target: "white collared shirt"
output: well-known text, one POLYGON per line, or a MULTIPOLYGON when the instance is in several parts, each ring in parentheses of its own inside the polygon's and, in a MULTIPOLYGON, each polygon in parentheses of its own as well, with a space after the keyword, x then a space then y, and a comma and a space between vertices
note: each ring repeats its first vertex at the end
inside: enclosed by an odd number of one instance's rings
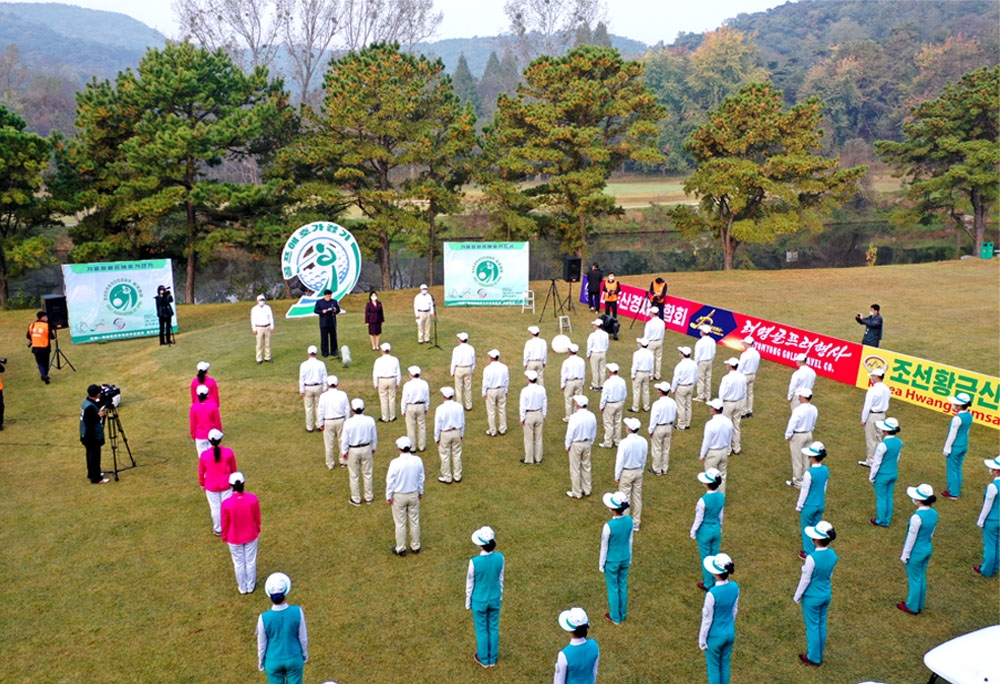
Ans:
POLYGON ((673 424, 676 418, 677 409, 676 402, 670 396, 662 396, 652 404, 649 422, 649 434, 651 435, 657 425, 668 425, 673 424))
POLYGON ((790 439, 794 433, 812 432, 814 430, 818 416, 818 411, 817 407, 807 401, 806 403, 800 403, 793 409, 786 428, 785 435, 785 440, 790 439))
POLYGON ((274 329, 274 320, 272 310, 268 304, 252 306, 251 313, 251 328, 255 331, 261 328, 267 328, 274 329))
POLYGON ((425 412, 429 411, 430 398, 428 382, 418 377, 406 382, 403 386, 401 394, 401 405, 404 411, 408 404, 422 404, 424 408, 425 412))
POLYGON ((603 411, 608 403, 624 402, 627 396, 627 387, 624 379, 617 374, 613 374, 608 376, 603 386, 600 399, 599 408, 603 411))
POLYGON ((547 362, 547 341, 541 338, 533 336, 524 344, 523 359, 523 363, 526 367, 529 361, 540 361, 545 365, 547 362))
POLYGON ((586 354, 588 358, 594 353, 608 352, 610 337, 608 333, 602 329, 596 329, 588 336, 587 343, 586 354))
POLYGON ((358 446, 368 443, 372 452, 376 452, 378 439, 376 424, 374 418, 363 414, 356 414, 349 417, 343 425, 341 451, 343 456, 347 455, 350 445, 358 446))
POLYGON ((325 363, 314 357, 311 357, 300 364, 299 383, 299 388, 300 394, 305 392, 305 386, 317 386, 326 387, 327 369, 325 363))
POLYGON ((658 341, 664 338, 665 325, 663 321, 656 316, 653 316, 645 323, 643 337, 650 341, 658 341))
POLYGON ((694 348, 694 359, 696 362, 705 361, 711 361, 715 358, 716 350, 716 340, 710 335, 703 335, 697 341, 694 348))
POLYGON ((373 387, 377 388, 379 378, 394 378, 396 387, 400 386, 401 378, 401 371, 398 359, 390 354, 384 353, 374 361, 372 374, 373 380, 373 387))
POLYGON ((460 437, 464 437, 465 419, 465 411, 462 405, 452 399, 447 399, 435 409, 434 426, 434 441, 439 443, 442 432, 457 429, 460 437))
POLYGON ((419 292, 414 298, 414 313, 415 317, 418 317, 419 313, 434 313, 435 307, 433 298, 428 292, 419 292))
POLYGON ((791 401, 795 396, 795 391, 802 388, 813 389, 816 377, 815 371, 807 365, 800 367, 792 374, 789 385, 787 397, 787 401, 791 401))
POLYGON ((870 387, 867 391, 861 417, 862 422, 867 421, 870 413, 885 413, 888 409, 891 392, 888 386, 883 382, 877 382, 870 387))
POLYGON ((422 496, 424 492, 425 476, 424 466, 421 458, 410 452, 402 452, 390 462, 386 477, 386 501, 392 499, 395 493, 406 494, 415 492, 422 496))
POLYGON ((490 362, 484 369, 482 385, 483 389, 482 394, 485 398, 487 389, 492 389, 499 388, 503 389, 505 394, 509 391, 509 371, 507 366, 498 360, 490 362))
POLYGON ((475 351, 474 347, 466 342, 456 346, 453 350, 450 369, 450 374, 454 375, 457 367, 462 366, 468 366, 475 370, 475 351))
POLYGON ((321 421, 330 419, 341 418, 345 418, 351 414, 349 399, 347 393, 336 388, 329 388, 320 396, 317 411, 317 420, 321 421))
POLYGON ((547 396, 544 388, 536 383, 530 383, 522 389, 519 398, 519 409, 520 421, 524 422, 527 412, 532 411, 541 410, 543 420, 547 414, 547 396))
POLYGON ((758 371, 761 358, 760 354, 755 348, 751 347, 743 351, 740 356, 737 370, 745 375, 749 375, 754 374, 758 371))
POLYGON ((629 432, 620 442, 617 450, 615 466, 615 481, 620 480, 623 470, 628 469, 645 469, 648 450, 648 443, 646 439, 636 433, 629 432))
POLYGON ((731 370, 721 379, 718 392, 718 396, 724 401, 741 401, 745 399, 747 391, 747 383, 746 376, 737 370, 731 370))
POLYGON ((576 354, 570 354, 564 361, 561 367, 561 381, 560 388, 564 389, 568 381, 573 380, 584 380, 586 372, 586 362, 576 354))
POLYGON ((596 417, 592 412, 587 409, 578 407, 570 417, 567 427, 565 438, 565 448, 568 450, 573 442, 595 441, 597 434, 597 424, 596 417))
POLYGON ((652 373, 654 364, 654 353, 647 348, 640 348, 635 351, 632 357, 631 376, 634 380, 638 372, 643 372, 652 373))
POLYGON ((700 453, 700 457, 704 459, 710 449, 729 449, 732 441, 733 425, 732 420, 720 413, 712 416, 712 418, 705 424, 703 440, 700 453))
POLYGON ((684 357, 675 365, 674 369, 671 389, 674 393, 680 385, 694 385, 697 375, 697 365, 690 357, 684 357))

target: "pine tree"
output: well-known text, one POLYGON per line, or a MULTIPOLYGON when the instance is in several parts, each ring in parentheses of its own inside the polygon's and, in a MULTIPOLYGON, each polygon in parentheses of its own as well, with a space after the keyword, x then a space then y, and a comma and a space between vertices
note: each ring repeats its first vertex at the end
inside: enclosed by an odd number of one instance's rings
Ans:
POLYGON ((468 103, 472 104, 475 111, 479 112, 479 94, 477 89, 479 83, 469 68, 468 63, 463 53, 461 53, 455 70, 452 76, 453 87, 455 93, 463 104, 468 103))

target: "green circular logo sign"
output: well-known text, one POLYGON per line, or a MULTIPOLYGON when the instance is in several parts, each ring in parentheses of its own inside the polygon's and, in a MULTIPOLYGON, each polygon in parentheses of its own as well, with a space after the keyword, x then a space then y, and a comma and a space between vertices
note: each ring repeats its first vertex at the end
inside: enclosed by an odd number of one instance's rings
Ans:
POLYGON ((496 284, 500 280, 503 270, 501 263, 491 256, 487 256, 481 258, 474 263, 473 270, 474 276, 477 283, 483 286, 491 286, 496 284))
POLYGON ((111 311, 120 315, 129 315, 139 308, 142 295, 141 289, 134 281, 124 278, 119 278, 110 282, 105 290, 104 299, 111 311))
POLYGON ((327 222, 315 222, 298 228, 287 241, 282 253, 282 272, 286 281, 297 277, 304 287, 315 295, 321 295, 324 290, 331 289, 333 298, 338 300, 352 291, 360 276, 361 260, 360 247, 351 232, 335 223, 327 222))

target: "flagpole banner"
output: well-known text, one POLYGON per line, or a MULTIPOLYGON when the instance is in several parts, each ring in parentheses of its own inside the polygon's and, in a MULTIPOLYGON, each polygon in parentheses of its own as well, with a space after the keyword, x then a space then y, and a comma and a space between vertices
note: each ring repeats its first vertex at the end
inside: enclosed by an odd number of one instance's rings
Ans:
POLYGON ((443 259, 444 271, 445 306, 490 306, 521 305, 525 289, 529 289, 529 242, 445 242, 443 259))
POLYGON ((301 318, 313 316, 315 304, 327 289, 331 290, 333 299, 340 300, 354 289, 360 276, 362 261, 360 248, 352 233, 336 223, 319 221, 311 223, 296 229, 286 242, 282 252, 281 263, 283 278, 293 290, 308 291, 286 312, 286 318, 301 318))
MULTIPOLYGON (((71 340, 73 344, 159 335, 159 324, 154 297, 160 284, 173 289, 172 261, 168 259, 67 265, 62 266, 70 325, 71 340)), ((177 332, 177 318, 175 310, 171 325, 173 332, 177 332)))

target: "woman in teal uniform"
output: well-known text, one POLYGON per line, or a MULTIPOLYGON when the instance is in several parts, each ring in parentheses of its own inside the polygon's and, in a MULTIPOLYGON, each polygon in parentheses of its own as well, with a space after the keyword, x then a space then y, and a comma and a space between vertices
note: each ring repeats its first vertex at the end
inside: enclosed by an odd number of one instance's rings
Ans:
POLYGON ((726 554, 722 553, 705 558, 703 565, 714 577, 714 585, 707 591, 703 606, 701 627, 699 635, 699 648, 705 652, 707 667, 708 684, 728 684, 730 680, 730 662, 735 636, 735 620, 738 610, 739 586, 728 579, 735 569, 732 559, 726 554))
POLYGON ((629 505, 628 496, 620 492, 605 493, 602 500, 605 506, 613 511, 613 518, 603 525, 599 569, 605 576, 608 595, 609 611, 604 617, 615 624, 620 624, 626 619, 628 596, 628 577, 632 554, 632 547, 634 530, 632 517, 624 514, 629 505))
POLYGON ((495 667, 498 656, 499 628, 499 619, 504 583, 504 556, 496 550, 495 532, 486 525, 472 534, 472 542, 481 548, 480 554, 469 561, 466 582, 466 609, 471 609, 476 633, 477 650, 474 660, 483 667, 495 667))
POLYGON ((921 484, 916 487, 907 487, 907 494, 917 507, 916 512, 910 517, 907 534, 900 560, 906 565, 909 590, 907 601, 897 604, 897 608, 911 615, 918 615, 924 607, 926 592, 926 571, 932 552, 932 537, 938 521, 938 512, 931 507, 937 501, 932 488, 929 484, 921 484))
POLYGON ((977 524, 983 531, 983 560, 979 566, 974 566, 974 571, 985 577, 992 577, 997 575, 1000 556, 1000 456, 993 459, 988 459, 983 461, 993 477, 993 481, 987 485, 984 495, 984 500, 977 524))
POLYGON ((876 422, 876 427, 883 432, 883 440, 876 446, 869 474, 869 480, 873 484, 876 500, 876 517, 869 520, 873 526, 889 527, 894 509, 894 488, 898 478, 898 463, 903 443, 897 436, 900 431, 899 421, 892 417, 876 422))
POLYGON ((967 393, 958 393, 949 399, 956 412, 949 425, 949 430, 943 450, 943 454, 946 459, 946 473, 947 489, 942 493, 942 497, 954 500, 960 496, 962 483, 962 469, 968 449, 968 437, 972 422, 972 416, 970 409, 973 400, 967 393))
POLYGON ((303 664, 308 661, 308 639, 304 615, 301 607, 287 604, 285 598, 291 589, 291 582, 288 576, 281 572, 270 574, 265 584, 265 590, 273 604, 272 608, 259 616, 257 627, 259 669, 267 674, 268 684, 301 684, 303 675, 303 664))
POLYGON ((802 545, 799 555, 804 561, 807 554, 812 552, 815 548, 813 541, 805 532, 806 526, 813 526, 821 520, 825 509, 825 503, 826 491, 829 479, 829 470, 822 462, 827 454, 825 447, 822 442, 815 441, 808 446, 802 449, 802 453, 810 458, 810 466, 803 475, 800 487, 800 491, 796 506, 796 510, 800 512, 800 525, 802 545))
POLYGON ((586 612, 581 608, 575 607, 561 612, 558 618, 559 627, 573 635, 568 645, 558 653, 553 684, 595 684, 599 666, 599 648, 595 640, 586 638, 590 627, 586 612))
POLYGON ((801 600, 807 640, 807 652, 799 655, 800 662, 807 665, 818 666, 822 663, 827 633, 827 615, 832 596, 830 580, 838 559, 837 554, 828 546, 836 537, 836 533, 832 525, 826 521, 820 521, 814 526, 807 527, 806 532, 815 544, 815 550, 808 555, 803 566, 800 580, 793 599, 798 604, 801 600))
MULTIPOLYGON (((718 491, 722 478, 720 471, 714 467, 697 474, 697 478, 705 487, 707 491, 697 502, 694 522, 690 532, 691 539, 696 539, 702 564, 707 556, 718 554, 721 542, 721 528, 724 514, 725 494, 718 491)), ((702 565, 703 580, 696 585, 703 591, 708 591, 714 584, 714 575, 702 565)))

